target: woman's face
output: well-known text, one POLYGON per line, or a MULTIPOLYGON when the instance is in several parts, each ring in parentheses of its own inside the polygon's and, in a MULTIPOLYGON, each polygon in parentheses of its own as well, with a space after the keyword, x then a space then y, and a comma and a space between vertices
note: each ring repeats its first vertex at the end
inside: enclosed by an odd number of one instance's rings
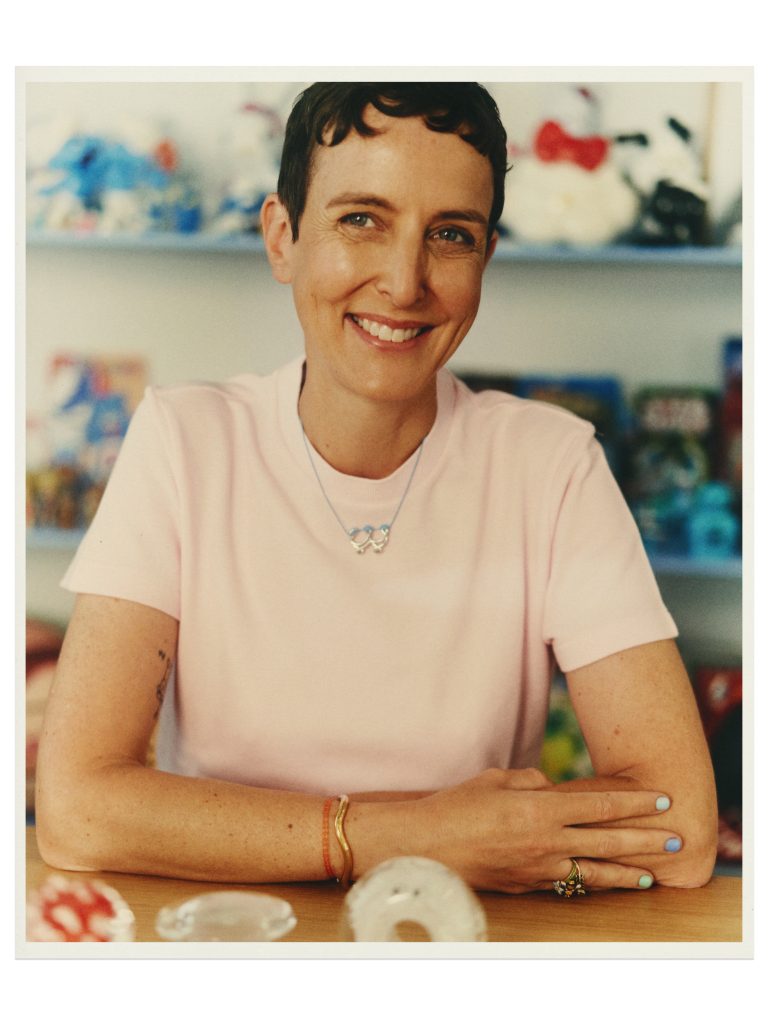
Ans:
POLYGON ((365 139, 353 131, 336 147, 317 147, 298 239, 287 244, 286 279, 292 284, 297 312, 305 335, 308 379, 316 389, 335 388, 376 400, 414 402, 434 395, 435 374, 457 349, 475 319, 480 297, 482 274, 496 240, 487 246, 488 221, 493 195, 491 163, 457 135, 431 132, 419 118, 392 119, 369 107, 365 121, 383 133, 365 139))

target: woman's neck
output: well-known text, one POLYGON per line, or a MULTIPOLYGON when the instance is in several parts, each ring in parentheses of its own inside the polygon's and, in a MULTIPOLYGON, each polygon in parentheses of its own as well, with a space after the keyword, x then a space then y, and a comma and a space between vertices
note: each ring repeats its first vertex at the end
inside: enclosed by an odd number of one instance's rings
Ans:
POLYGON ((375 402, 357 395, 318 395, 306 381, 300 393, 298 411, 307 438, 323 459, 342 474, 371 479, 381 479, 390 475, 413 454, 432 427, 437 413, 437 393, 408 402, 375 402))

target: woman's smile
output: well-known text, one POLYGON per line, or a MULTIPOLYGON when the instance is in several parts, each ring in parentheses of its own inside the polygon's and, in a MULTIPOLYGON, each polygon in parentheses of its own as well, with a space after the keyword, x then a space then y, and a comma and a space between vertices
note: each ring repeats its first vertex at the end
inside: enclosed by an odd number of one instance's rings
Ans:
POLYGON ((433 325, 416 323, 412 321, 397 321, 390 318, 365 314, 348 314, 347 318, 363 337, 363 340, 384 351, 405 350, 414 346, 418 339, 426 339, 427 334, 431 332, 433 325))

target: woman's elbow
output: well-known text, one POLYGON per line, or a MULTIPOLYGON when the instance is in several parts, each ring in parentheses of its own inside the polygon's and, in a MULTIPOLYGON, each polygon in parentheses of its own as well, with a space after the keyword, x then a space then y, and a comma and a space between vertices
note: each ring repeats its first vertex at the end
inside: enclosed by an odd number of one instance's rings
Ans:
POLYGON ((90 871, 99 869, 94 822, 82 809, 86 804, 76 785, 50 782, 43 775, 38 777, 35 802, 35 831, 38 848, 43 861, 50 867, 60 870, 90 871))
POLYGON ((715 821, 714 825, 696 830, 696 834, 689 836, 679 853, 674 854, 669 862, 665 863, 665 869, 656 880, 667 886, 682 888, 695 888, 704 886, 711 880, 717 857, 717 826, 715 821))

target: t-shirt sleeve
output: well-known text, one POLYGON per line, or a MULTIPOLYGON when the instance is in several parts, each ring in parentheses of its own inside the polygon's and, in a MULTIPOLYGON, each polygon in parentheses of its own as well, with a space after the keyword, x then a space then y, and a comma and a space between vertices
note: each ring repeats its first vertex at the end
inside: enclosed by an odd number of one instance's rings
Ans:
POLYGON ((678 635, 674 621, 664 605, 635 521, 608 465, 601 444, 592 436, 578 441, 560 478, 553 526, 550 569, 543 619, 546 642, 551 644, 560 669, 566 672, 633 646, 678 635))
POLYGON ((122 598, 154 607, 174 617, 179 618, 179 502, 163 409, 154 388, 148 388, 133 417, 94 518, 60 584, 69 591, 122 598))

